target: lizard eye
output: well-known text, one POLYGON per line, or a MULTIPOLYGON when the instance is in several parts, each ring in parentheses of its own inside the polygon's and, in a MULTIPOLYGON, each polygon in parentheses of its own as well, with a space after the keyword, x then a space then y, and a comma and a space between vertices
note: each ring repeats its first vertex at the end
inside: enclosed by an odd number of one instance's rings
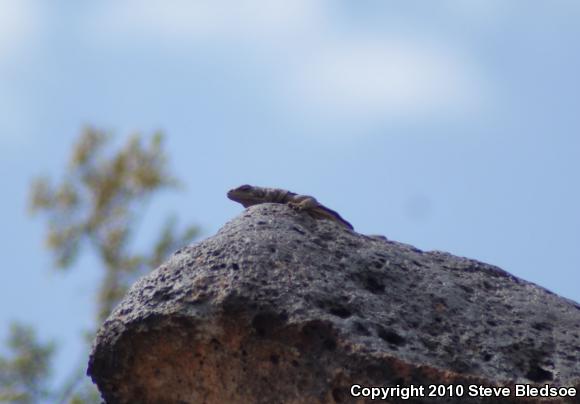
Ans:
POLYGON ((249 185, 243 185, 239 187, 238 190, 243 191, 247 191, 251 189, 251 186, 249 185))

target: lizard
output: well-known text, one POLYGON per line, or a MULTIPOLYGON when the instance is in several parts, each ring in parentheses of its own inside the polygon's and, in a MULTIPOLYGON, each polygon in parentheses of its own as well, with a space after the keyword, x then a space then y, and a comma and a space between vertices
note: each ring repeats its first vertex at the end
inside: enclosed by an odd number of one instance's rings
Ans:
POLYGON ((283 189, 269 188, 247 185, 243 185, 227 191, 227 197, 232 200, 241 204, 246 208, 255 205, 265 203, 276 203, 285 204, 298 211, 304 211, 310 214, 315 218, 332 220, 346 227, 353 231, 353 226, 345 220, 335 211, 326 207, 317 201, 314 197, 306 195, 300 195, 283 189))

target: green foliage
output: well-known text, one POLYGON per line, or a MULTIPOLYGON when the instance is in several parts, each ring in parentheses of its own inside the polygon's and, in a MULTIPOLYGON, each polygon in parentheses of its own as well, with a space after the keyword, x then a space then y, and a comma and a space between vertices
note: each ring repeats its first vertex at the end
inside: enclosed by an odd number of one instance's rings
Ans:
POLYGON ((159 264, 170 253, 193 239, 198 233, 198 229, 193 225, 178 233, 175 228, 176 218, 169 218, 152 248, 142 253, 131 251, 130 245, 136 230, 136 224, 152 194, 163 189, 178 186, 177 182, 167 171, 167 159, 162 148, 163 137, 161 133, 154 134, 148 144, 144 144, 140 135, 134 135, 116 152, 107 154, 106 147, 111 138, 106 133, 87 127, 73 149, 68 169, 61 184, 55 187, 45 178, 35 179, 31 189, 30 207, 33 212, 43 211, 48 217, 48 232, 46 238, 47 245, 54 254, 57 268, 67 269, 72 265, 84 245, 88 244, 101 259, 105 272, 104 281, 99 292, 99 305, 98 320, 102 321, 125 293, 129 285, 140 275, 159 264))
POLYGON ((0 402, 18 403, 20 404, 35 403, 50 396, 47 387, 48 380, 50 376, 50 364, 55 348, 53 343, 42 343, 38 341, 33 328, 14 322, 11 326, 6 345, 10 352, 9 358, 0 357, 0 402))
MULTIPOLYGON (((152 245, 139 252, 133 248, 132 242, 136 234, 138 221, 143 218, 147 204, 153 195, 164 189, 177 187, 178 183, 168 172, 167 159, 163 150, 163 135, 156 132, 147 143, 140 134, 135 134, 116 150, 111 150, 111 136, 95 128, 87 128, 82 132, 79 140, 73 148, 68 167, 60 184, 55 185, 46 177, 34 180, 31 187, 30 208, 33 213, 44 213, 48 221, 46 244, 54 255, 56 268, 70 269, 82 251, 88 248, 102 262, 103 282, 98 287, 98 302, 97 325, 105 319, 137 277, 157 266, 171 253, 197 236, 198 227, 190 226, 179 232, 176 217, 169 216, 152 245)), ((82 357, 82 366, 76 369, 58 391, 49 392, 47 386, 49 378, 54 344, 39 344, 32 328, 16 324, 12 326, 7 345, 9 357, 0 357, 0 402, 21 403, 34 403, 45 400, 73 404, 100 403, 99 396, 93 384, 84 375, 87 359, 82 357)))
POLYGON ((100 395, 98 391, 94 385, 86 383, 82 387, 82 388, 73 395, 68 402, 68 404, 87 404, 92 403, 97 404, 101 403, 100 395))

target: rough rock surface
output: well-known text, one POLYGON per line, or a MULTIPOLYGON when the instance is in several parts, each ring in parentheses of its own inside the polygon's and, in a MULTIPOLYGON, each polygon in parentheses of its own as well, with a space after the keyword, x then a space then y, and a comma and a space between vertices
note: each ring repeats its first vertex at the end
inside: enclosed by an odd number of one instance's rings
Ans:
MULTIPOLYGON (((424 252, 408 245, 355 233, 333 222, 317 220, 279 204, 264 204, 251 207, 226 225, 214 236, 176 252, 166 263, 134 285, 126 297, 100 329, 90 359, 88 370, 107 403, 339 403, 364 402, 350 395, 350 386, 426 386, 430 384, 462 384, 466 389, 462 398, 447 395, 439 400, 419 396, 402 402, 539 402, 528 399, 505 398, 499 399, 468 398, 467 385, 512 386, 516 383, 580 387, 580 306, 491 265, 441 252, 424 252)), ((400 402, 392 398, 382 402, 400 402)))

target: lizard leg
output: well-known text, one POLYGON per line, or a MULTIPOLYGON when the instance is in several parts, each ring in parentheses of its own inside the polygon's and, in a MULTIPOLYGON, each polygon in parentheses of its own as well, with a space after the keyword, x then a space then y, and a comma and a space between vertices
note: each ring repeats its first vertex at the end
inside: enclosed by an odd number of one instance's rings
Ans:
POLYGON ((297 201, 288 202, 288 206, 295 210, 300 211, 308 210, 316 208, 320 206, 316 199, 312 197, 304 197, 304 198, 297 201))

